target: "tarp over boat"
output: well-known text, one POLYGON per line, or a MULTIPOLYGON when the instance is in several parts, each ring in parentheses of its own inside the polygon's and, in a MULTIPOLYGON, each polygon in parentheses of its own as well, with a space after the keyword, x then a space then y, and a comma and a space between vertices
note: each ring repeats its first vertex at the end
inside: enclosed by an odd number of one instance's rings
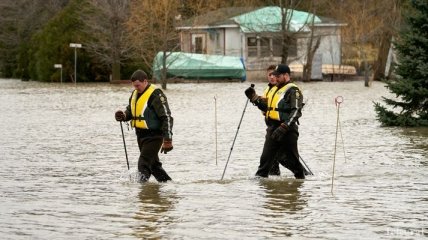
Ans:
MULTIPOLYGON (((198 54, 194 53, 170 52, 166 52, 166 58, 167 78, 201 79, 238 79, 241 81, 246 81, 246 73, 245 66, 242 59, 240 57, 217 55, 198 54)), ((164 56, 163 52, 159 52, 154 59, 153 68, 153 77, 159 80, 161 77, 162 61, 164 56)))

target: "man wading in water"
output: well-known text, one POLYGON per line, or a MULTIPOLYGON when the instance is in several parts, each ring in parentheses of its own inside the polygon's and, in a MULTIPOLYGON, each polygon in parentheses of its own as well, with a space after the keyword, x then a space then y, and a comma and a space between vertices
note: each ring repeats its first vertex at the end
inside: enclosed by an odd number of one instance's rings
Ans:
POLYGON ((267 101, 263 101, 261 97, 256 94, 254 88, 251 87, 245 90, 245 94, 251 102, 261 110, 266 112, 266 124, 268 125, 266 137, 262 154, 260 158, 260 164, 255 176, 260 177, 267 177, 274 163, 275 159, 279 161, 282 165, 292 171, 296 179, 305 179, 304 169, 299 160, 299 156, 297 144, 299 134, 298 129, 298 118, 302 115, 301 110, 303 106, 303 97, 301 92, 297 85, 291 82, 290 75, 290 68, 286 65, 278 64, 272 74, 276 76, 277 82, 276 86, 270 90, 267 97, 267 101), (280 156, 285 153, 286 159, 281 158, 273 158, 276 156, 280 156))
POLYGON ((136 70, 131 77, 132 84, 135 89, 132 93, 127 107, 125 111, 118 110, 115 114, 116 121, 127 121, 131 120, 131 126, 135 128, 138 144, 140 151, 140 156, 138 162, 138 169, 141 175, 140 182, 147 182, 152 174, 158 182, 165 182, 171 179, 163 168, 158 155, 159 150, 165 154, 173 149, 172 142, 172 132, 173 120, 166 97, 162 91, 149 83, 145 72, 141 70, 136 70))

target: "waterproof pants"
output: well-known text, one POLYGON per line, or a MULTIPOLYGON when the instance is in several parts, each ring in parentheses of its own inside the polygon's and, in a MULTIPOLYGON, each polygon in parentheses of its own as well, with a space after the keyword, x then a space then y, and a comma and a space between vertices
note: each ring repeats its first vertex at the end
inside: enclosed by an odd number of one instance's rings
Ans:
POLYGON ((292 172, 296 178, 301 179, 305 179, 304 169, 302 165, 299 160, 299 156, 297 144, 298 138, 298 133, 295 129, 290 129, 281 140, 282 141, 277 141, 271 138, 271 134, 275 128, 269 127, 267 131, 266 137, 262 154, 260 158, 260 164, 255 176, 264 177, 268 177, 269 172, 272 168, 275 161, 277 161, 292 172), (278 156, 284 156, 286 157, 275 157, 278 156))
POLYGON ((269 175, 274 176, 279 176, 280 174, 279 162, 276 159, 273 163, 272 167, 269 172, 269 175))
POLYGON ((163 138, 160 136, 148 137, 138 138, 138 143, 140 151, 140 155, 138 163, 138 169, 141 175, 141 181, 143 182, 148 180, 152 174, 158 182, 165 182, 171 179, 164 169, 162 168, 162 164, 159 159, 158 154, 163 142, 163 138))

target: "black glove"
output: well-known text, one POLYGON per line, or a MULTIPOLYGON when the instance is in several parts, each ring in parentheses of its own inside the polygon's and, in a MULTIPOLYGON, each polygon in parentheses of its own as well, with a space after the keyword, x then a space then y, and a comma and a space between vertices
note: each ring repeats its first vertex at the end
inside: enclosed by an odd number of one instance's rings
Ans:
POLYGON ((251 102, 255 102, 256 100, 260 98, 255 92, 255 91, 253 87, 250 87, 245 90, 245 94, 247 97, 251 102))
POLYGON ((288 130, 288 126, 284 123, 283 122, 280 126, 275 129, 271 135, 272 140, 281 141, 287 132, 288 130))
POLYGON ((122 111, 120 110, 115 113, 115 117, 116 121, 125 121, 126 117, 125 113, 122 111))
POLYGON ((161 149, 161 153, 167 154, 167 152, 171 151, 173 149, 172 140, 170 139, 164 139, 163 142, 161 149))

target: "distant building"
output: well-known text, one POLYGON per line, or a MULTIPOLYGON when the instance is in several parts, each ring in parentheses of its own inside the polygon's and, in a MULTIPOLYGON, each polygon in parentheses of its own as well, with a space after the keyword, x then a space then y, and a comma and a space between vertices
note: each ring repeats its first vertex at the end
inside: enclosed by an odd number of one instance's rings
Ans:
MULTIPOLYGON (((181 52, 234 56, 243 58, 248 70, 263 70, 270 64, 278 64, 281 60, 281 27, 282 15, 280 7, 271 6, 256 9, 243 7, 239 8, 225 8, 210 12, 193 18, 181 23, 177 28, 180 32, 181 52)), ((288 61, 293 71, 300 71, 306 60, 308 41, 311 35, 320 37, 321 41, 314 58, 314 67, 319 66, 319 71, 327 65, 332 66, 341 65, 341 28, 347 25, 328 18, 320 17, 306 12, 289 9, 286 16, 291 17, 289 30, 293 35, 293 43, 288 47, 289 53, 288 61)))

